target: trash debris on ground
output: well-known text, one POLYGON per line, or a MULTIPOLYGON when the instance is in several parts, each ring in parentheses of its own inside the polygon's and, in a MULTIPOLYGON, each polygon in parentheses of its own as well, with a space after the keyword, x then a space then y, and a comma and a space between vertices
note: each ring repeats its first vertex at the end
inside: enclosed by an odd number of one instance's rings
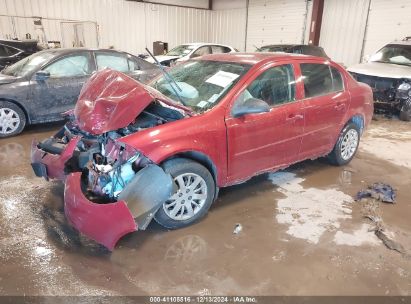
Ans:
POLYGON ((370 197, 383 202, 390 203, 395 203, 396 196, 396 192, 390 185, 382 183, 378 182, 380 183, 375 183, 367 187, 369 188, 360 191, 356 194, 355 199, 357 201, 363 199, 361 198, 366 198, 370 197))
POLYGON ((363 216, 371 221, 375 226, 369 231, 373 231, 377 237, 381 240, 386 247, 391 250, 394 250, 402 254, 404 257, 409 258, 410 256, 407 251, 402 245, 391 238, 385 229, 384 224, 379 207, 380 207, 380 201, 383 202, 395 203, 395 199, 396 195, 395 190, 390 186, 386 184, 380 183, 376 183, 368 187, 368 189, 359 191, 354 199, 357 200, 365 199, 366 202, 363 206, 363 216))
POLYGON ((242 230, 243 228, 241 224, 239 223, 238 222, 235 226, 233 233, 234 234, 239 234, 242 230))

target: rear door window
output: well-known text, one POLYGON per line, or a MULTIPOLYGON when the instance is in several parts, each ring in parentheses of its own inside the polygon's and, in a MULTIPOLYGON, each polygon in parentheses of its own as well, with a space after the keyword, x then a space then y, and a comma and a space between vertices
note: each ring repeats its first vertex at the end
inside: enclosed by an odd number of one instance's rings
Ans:
POLYGON ((333 91, 337 92, 338 91, 342 91, 344 88, 342 76, 340 72, 335 68, 334 67, 330 67, 332 75, 333 81, 333 91))
POLYGON ((300 65, 303 79, 305 96, 307 98, 318 96, 325 95, 333 91, 333 81, 329 66, 324 64, 318 64, 304 63, 300 65))
POLYGON ((209 54, 211 54, 210 46, 204 46, 202 47, 201 47, 195 51, 191 57, 193 58, 198 57, 209 54))
POLYGON ((218 53, 228 53, 232 50, 230 48, 223 46, 214 45, 210 48, 212 48, 212 52, 213 54, 218 53))
POLYGON ((97 51, 96 56, 97 70, 101 70, 105 68, 109 68, 117 71, 124 72, 128 72, 129 70, 129 64, 128 60, 125 55, 112 53, 102 53, 98 52, 97 51))

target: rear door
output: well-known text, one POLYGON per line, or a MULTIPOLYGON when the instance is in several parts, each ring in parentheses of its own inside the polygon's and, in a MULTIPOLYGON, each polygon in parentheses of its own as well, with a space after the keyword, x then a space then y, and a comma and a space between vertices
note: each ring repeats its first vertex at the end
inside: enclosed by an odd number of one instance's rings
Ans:
POLYGON ((45 80, 37 80, 35 73, 32 78, 33 86, 33 103, 31 104, 37 120, 53 120, 61 118, 61 113, 73 108, 77 100, 83 85, 90 76, 93 70, 91 60, 91 54, 87 51, 82 52, 77 52, 62 56, 42 68, 42 70, 50 73, 50 77, 45 80))
POLYGON ((249 83, 234 99, 233 106, 250 98, 255 98, 263 100, 268 103, 271 109, 269 113, 250 114, 235 118, 228 113, 226 119, 228 150, 228 180, 233 181, 245 179, 260 172, 283 166, 298 159, 304 125, 304 117, 302 111, 302 104, 296 91, 295 72, 295 64, 276 64, 262 70, 254 75, 249 83))
POLYGON ((305 115, 305 130, 302 145, 302 149, 301 158, 308 158, 317 156, 329 152, 335 144, 335 138, 342 128, 343 120, 349 105, 350 96, 347 90, 344 89, 344 83, 342 75, 337 68, 331 66, 325 63, 308 63, 300 63, 301 72, 304 86, 305 98, 303 104, 305 115))

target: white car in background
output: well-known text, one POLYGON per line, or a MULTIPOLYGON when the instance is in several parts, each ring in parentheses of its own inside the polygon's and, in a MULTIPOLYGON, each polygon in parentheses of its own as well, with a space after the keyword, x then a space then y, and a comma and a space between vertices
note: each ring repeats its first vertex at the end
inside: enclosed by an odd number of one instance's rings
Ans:
POLYGON ((395 41, 388 44, 379 50, 368 59, 368 62, 352 66, 347 69, 357 81, 363 82, 367 84, 372 88, 374 97, 374 108, 376 112, 382 112, 390 114, 398 114, 401 120, 411 121, 411 37, 407 37, 401 41, 395 41))
MULTIPOLYGON (((187 60, 205 55, 219 53, 225 53, 238 52, 236 49, 230 46, 213 43, 189 43, 180 45, 174 48, 164 55, 154 56, 161 64, 165 66, 169 66, 177 62, 187 61, 187 60)), ((154 59, 149 57, 146 60, 154 64, 154 59)))

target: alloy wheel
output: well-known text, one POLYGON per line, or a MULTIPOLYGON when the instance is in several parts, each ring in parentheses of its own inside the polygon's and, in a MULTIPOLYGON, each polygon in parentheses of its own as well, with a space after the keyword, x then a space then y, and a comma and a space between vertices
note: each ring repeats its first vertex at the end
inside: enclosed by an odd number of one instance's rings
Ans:
POLYGON ((8 108, 1 108, 0 111, 0 133, 3 134, 9 134, 15 132, 18 128, 20 124, 20 118, 18 113, 12 109, 8 108))
POLYGON ((206 202, 207 196, 207 185, 204 179, 200 176, 194 173, 186 173, 176 176, 174 179, 178 189, 170 198, 170 199, 163 204, 163 208, 165 212, 171 219, 180 221, 189 219, 199 212, 206 202))
POLYGON ((341 143, 341 155, 342 159, 347 160, 351 158, 354 154, 357 148, 359 139, 357 130, 351 129, 344 135, 344 136, 341 143))

